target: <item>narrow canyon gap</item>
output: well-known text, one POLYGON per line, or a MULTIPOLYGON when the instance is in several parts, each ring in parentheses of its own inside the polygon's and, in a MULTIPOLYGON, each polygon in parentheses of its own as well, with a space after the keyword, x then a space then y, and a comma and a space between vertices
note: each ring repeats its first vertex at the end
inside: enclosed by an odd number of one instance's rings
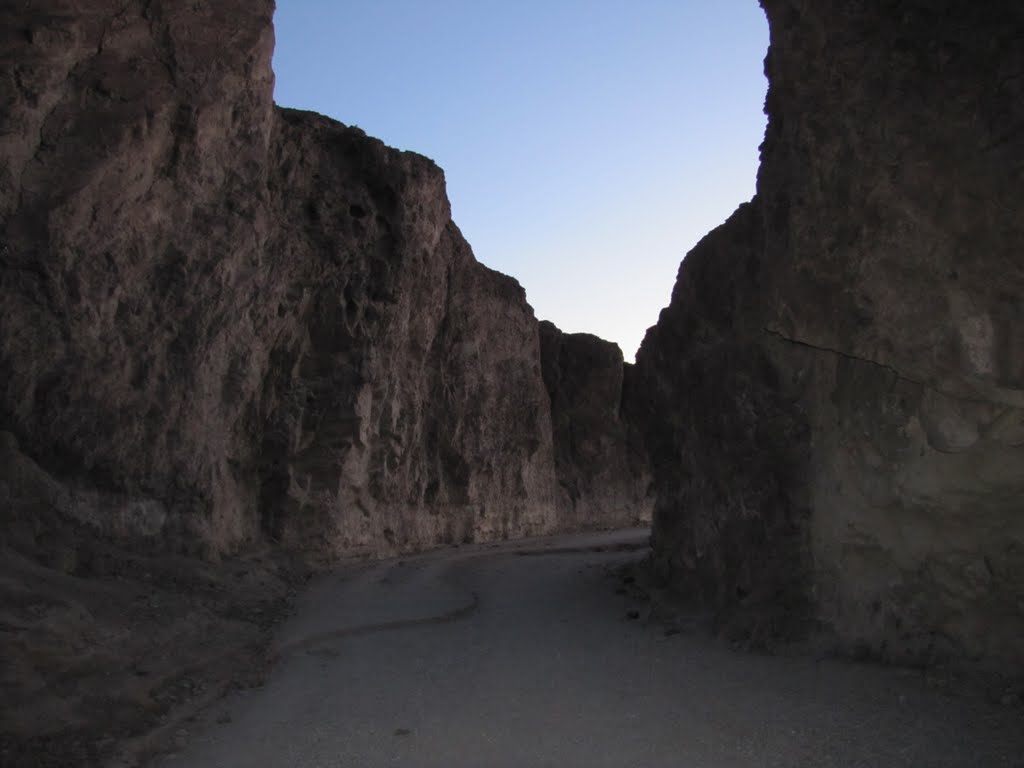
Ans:
MULTIPOLYGON (((891 5, 763 0, 770 26, 768 117, 757 195, 686 256, 672 298, 630 368, 601 340, 539 326, 518 283, 478 264, 451 217, 439 167, 328 119, 272 105, 272 2, 44 2, 28 16, 10 7, 0 10, 0 508, 6 592, 23 600, 43 585, 89 637, 107 636, 100 611, 78 610, 68 596, 101 584, 118 562, 173 556, 195 575, 256 550, 286 552, 316 563, 643 520, 654 507, 653 563, 667 581, 713 611, 722 630, 757 643, 823 632, 847 650, 905 662, 972 661, 1024 675, 1024 303, 1021 159, 1024 155, 1024 11, 1016 3, 914 2, 891 5)), ((3 655, 37 676, 8 683, 22 726, 53 710, 82 730, 99 716, 88 701, 58 706, 59 690, 40 684, 62 664, 63 680, 87 679, 27 608, 3 635, 3 655)), ((131 702, 152 700, 165 679, 139 675, 131 702)))

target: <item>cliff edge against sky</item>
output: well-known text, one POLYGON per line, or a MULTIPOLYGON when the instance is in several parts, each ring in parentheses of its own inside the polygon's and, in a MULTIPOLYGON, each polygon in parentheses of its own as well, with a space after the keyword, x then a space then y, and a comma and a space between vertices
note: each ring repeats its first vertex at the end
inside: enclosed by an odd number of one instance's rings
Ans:
POLYGON ((823 630, 850 652, 916 663, 965 658, 1020 671, 1024 662, 1024 322, 1024 225, 1019 215, 1024 198, 1024 59, 1019 39, 1024 13, 1016 3, 918 2, 882 5, 764 0, 770 26, 768 118, 756 197, 697 245, 681 265, 671 304, 642 344, 629 408, 649 439, 656 485, 655 558, 663 575, 714 612, 722 626, 755 642, 823 630))
POLYGON ((0 10, 0 533, 5 556, 3 657, 19 660, 5 683, 16 727, 94 727, 95 701, 66 698, 132 658, 158 653, 160 637, 178 637, 179 655, 103 696, 161 712, 203 636, 254 644, 291 577, 265 561, 282 551, 316 563, 648 519, 654 506, 653 565, 670 584, 712 614, 724 632, 755 644, 823 634, 845 651, 914 663, 966 659, 1024 675, 1024 287, 1021 159, 1024 155, 1024 11, 1015 3, 956 0, 891 4, 762 0, 771 28, 767 127, 756 194, 682 262, 673 296, 630 367, 611 344, 538 324, 518 283, 479 264, 451 218, 440 168, 322 116, 277 108, 272 103, 273 2, 45 2, 0 10), (143 641, 115 631, 126 615, 146 629, 143 641), (73 655, 108 638, 101 661, 73 655))

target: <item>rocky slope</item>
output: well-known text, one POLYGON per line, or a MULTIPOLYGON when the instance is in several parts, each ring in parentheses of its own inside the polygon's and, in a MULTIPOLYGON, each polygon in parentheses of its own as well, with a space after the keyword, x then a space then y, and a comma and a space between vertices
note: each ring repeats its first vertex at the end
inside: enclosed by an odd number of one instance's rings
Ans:
POLYGON ((1024 673, 1024 401, 1022 225, 1024 128, 1024 13, 1015 3, 919 2, 890 5, 763 0, 770 24, 768 124, 755 199, 694 249, 682 264, 671 305, 645 340, 637 361, 639 381, 629 407, 650 434, 658 498, 655 520, 656 558, 664 574, 680 585, 693 586, 722 622, 753 635, 791 634, 820 623, 847 649, 903 660, 976 659, 1024 673))

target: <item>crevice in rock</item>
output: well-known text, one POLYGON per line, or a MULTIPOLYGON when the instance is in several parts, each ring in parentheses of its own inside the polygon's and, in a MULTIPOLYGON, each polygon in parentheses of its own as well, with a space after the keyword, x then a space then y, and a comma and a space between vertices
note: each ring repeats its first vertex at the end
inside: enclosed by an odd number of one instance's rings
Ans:
MULTIPOLYGON (((1014 401, 1010 394, 1006 392, 1007 398, 1003 400, 983 397, 970 397, 958 394, 918 379, 907 376, 890 365, 842 351, 837 349, 813 344, 808 342, 793 338, 776 329, 766 326, 762 329, 766 334, 798 347, 809 349, 834 355, 848 360, 867 364, 888 372, 897 380, 916 385, 947 398, 968 404, 989 403, 998 403, 1012 409, 1024 407, 1024 402, 1020 403, 1014 401)), ((1024 392, 1020 397, 1024 398, 1024 392)))

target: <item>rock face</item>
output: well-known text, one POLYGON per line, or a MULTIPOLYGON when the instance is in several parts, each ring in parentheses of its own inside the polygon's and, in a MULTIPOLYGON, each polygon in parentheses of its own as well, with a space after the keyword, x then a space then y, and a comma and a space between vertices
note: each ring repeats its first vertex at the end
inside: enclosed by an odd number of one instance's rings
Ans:
POLYGON ((951 0, 894 4, 763 0, 770 25, 768 120, 756 198, 700 243, 681 266, 673 298, 630 369, 611 345, 538 326, 518 284, 479 265, 451 220, 441 171, 426 158, 389 149, 355 128, 272 105, 271 0, 204 3, 47 0, 0 11, 0 541, 66 572, 82 568, 75 537, 95 534, 133 549, 218 555, 262 539, 316 555, 382 554, 438 544, 625 522, 645 513, 647 472, 631 430, 643 432, 656 490, 654 560, 663 575, 710 607, 729 631, 763 641, 825 627, 845 647, 888 658, 922 661, 953 656, 1024 666, 1024 286, 1021 158, 1024 154, 1024 11, 1016 3, 951 0))
POLYGON ((1024 12, 1013 3, 918 2, 895 5, 763 0, 770 24, 768 116, 757 197, 694 249, 682 264, 671 304, 643 342, 629 408, 649 434, 658 495, 654 537, 661 570, 679 585, 692 586, 723 621, 751 633, 793 633, 816 622, 834 632, 843 647, 893 659, 923 661, 954 656, 1024 668, 1024 337, 1024 264, 1021 259, 1024 137, 1024 51, 1018 43, 1024 12))
POLYGON ((613 527, 629 522, 640 525, 650 523, 653 497, 649 492, 651 477, 639 438, 629 429, 621 414, 625 369, 622 352, 617 345, 589 334, 565 334, 550 322, 544 321, 540 323, 542 373, 551 404, 556 472, 560 488, 558 517, 574 528, 613 527))
POLYGON ((745 204, 694 248, 682 263, 670 304, 648 332, 641 347, 626 403, 629 420, 643 429, 651 459, 657 497, 652 537, 655 565, 661 577, 715 611, 721 629, 759 642, 800 631, 807 621, 810 596, 807 522, 810 504, 801 483, 807 472, 809 428, 799 401, 799 383, 790 381, 780 369, 779 359, 802 358, 804 350, 791 350, 762 332, 758 273, 763 258, 763 227, 755 204, 745 204))
POLYGON ((263 385, 253 419, 263 426, 259 455, 261 521, 267 534, 307 551, 326 539, 332 552, 373 552, 523 535, 558 529, 549 407, 541 376, 537 323, 517 282, 479 265, 451 219, 441 171, 425 158, 392 149, 319 116, 281 111, 273 149, 274 220, 300 224, 278 228, 268 247, 288 264, 305 264, 306 272, 279 286, 271 311, 300 320, 280 336, 268 367, 258 371, 263 385))
MULTIPOLYGON (((272 2, 130 3, 47 1, 28 14, 0 9, 0 155, 0 427, 6 459, 0 472, 4 540, 24 552, 43 551, 52 532, 74 524, 133 547, 218 555, 263 538, 315 555, 380 554, 439 544, 537 534, 584 524, 606 525, 635 518, 609 489, 565 517, 556 476, 550 402, 542 375, 538 325, 518 283, 480 265, 452 222, 441 170, 422 156, 396 151, 334 121, 272 105, 272 2)), ((614 423, 606 437, 593 433, 604 463, 581 471, 606 477, 620 466, 602 452, 622 427, 614 423)), ((621 356, 593 372, 621 383, 621 356)), ((561 389, 560 414, 572 412, 561 389)), ((609 390, 608 416, 619 396, 609 390)))
POLYGON ((177 4, 151 4, 144 13, 130 5, 120 14, 106 2, 80 4, 51 3, 26 18, 9 9, 3 21, 4 174, 0 180, 1 301, 4 332, 0 341, 1 421, 16 436, 21 449, 68 488, 67 502, 26 511, 10 534, 26 547, 45 525, 39 518, 53 514, 80 520, 110 535, 200 541, 218 549, 246 536, 254 529, 252 492, 246 488, 250 459, 239 437, 241 409, 253 386, 222 387, 235 357, 258 359, 269 352, 252 331, 271 311, 249 302, 276 276, 264 258, 270 228, 265 159, 273 132, 270 3, 232 3, 221 9, 192 12, 177 4), (238 16, 236 45, 221 46, 217 24, 221 12, 238 16))

